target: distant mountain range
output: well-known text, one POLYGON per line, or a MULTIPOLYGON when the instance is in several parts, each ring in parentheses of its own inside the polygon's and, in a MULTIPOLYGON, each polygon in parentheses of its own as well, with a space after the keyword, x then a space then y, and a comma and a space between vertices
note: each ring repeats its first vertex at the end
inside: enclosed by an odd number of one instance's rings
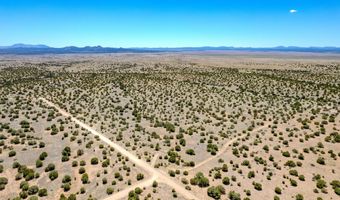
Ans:
POLYGON ((46 45, 37 45, 19 44, 15 44, 11 46, 4 46, 0 47, 0 54, 25 54, 23 55, 30 54, 60 54, 81 53, 131 53, 154 52, 153 50, 128 48, 113 48, 109 47, 93 46, 78 47, 74 46, 69 46, 60 48, 50 47, 46 45))
POLYGON ((46 45, 41 44, 37 45, 23 44, 15 44, 11 46, 0 46, 0 54, 21 54, 25 55, 34 54, 58 54, 81 53, 136 53, 159 52, 179 52, 202 51, 253 51, 268 52, 272 51, 277 52, 303 52, 326 53, 340 53, 340 47, 302 47, 290 46, 286 47, 284 46, 260 48, 244 47, 229 47, 225 46, 215 47, 206 46, 202 47, 189 47, 167 48, 115 48, 111 47, 91 46, 79 47, 73 46, 69 46, 60 48, 50 47, 46 45))
POLYGON ((0 47, 1 48, 5 49, 12 48, 50 48, 49 46, 40 44, 36 45, 25 44, 19 43, 17 44, 15 44, 11 46, 0 47))

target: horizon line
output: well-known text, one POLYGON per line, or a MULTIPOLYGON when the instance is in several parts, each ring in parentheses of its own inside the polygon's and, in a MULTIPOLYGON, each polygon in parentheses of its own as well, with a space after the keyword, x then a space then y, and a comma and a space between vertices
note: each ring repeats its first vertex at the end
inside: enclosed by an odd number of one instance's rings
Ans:
POLYGON ((18 46, 17 48, 27 48, 31 47, 33 48, 37 48, 40 46, 42 46, 46 48, 65 48, 70 47, 83 48, 88 47, 113 48, 134 49, 171 49, 192 48, 254 48, 254 49, 258 48, 262 49, 271 48, 340 48, 340 46, 313 46, 315 45, 307 46, 283 45, 271 46, 232 46, 220 45, 216 46, 212 45, 192 46, 173 46, 175 47, 167 46, 128 46, 130 47, 114 46, 91 45, 79 46, 75 45, 57 46, 52 46, 40 43, 36 44, 20 43, 15 43, 11 45, 0 45, 0 48, 8 48, 18 46), (18 45, 22 45, 21 47, 18 45))

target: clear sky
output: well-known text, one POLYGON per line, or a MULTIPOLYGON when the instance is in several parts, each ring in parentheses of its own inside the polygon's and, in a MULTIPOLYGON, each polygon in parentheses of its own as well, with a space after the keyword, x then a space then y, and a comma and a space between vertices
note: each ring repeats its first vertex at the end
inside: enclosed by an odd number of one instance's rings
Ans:
POLYGON ((0 46, 10 45, 16 43, 39 44, 46 44, 50 46, 59 47, 73 45, 77 46, 96 45, 116 47, 173 47, 196 46, 212 46, 267 47, 283 45, 306 46, 340 46, 340 0, 110 0, 4 0, 0 0, 0 46))

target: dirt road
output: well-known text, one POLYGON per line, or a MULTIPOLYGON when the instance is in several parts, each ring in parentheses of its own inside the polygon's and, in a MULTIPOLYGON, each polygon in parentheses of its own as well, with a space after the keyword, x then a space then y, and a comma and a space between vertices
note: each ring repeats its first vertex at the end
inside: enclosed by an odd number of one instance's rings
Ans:
MULTIPOLYGON (((57 105, 49 101, 44 98, 39 98, 39 100, 41 100, 45 103, 51 107, 55 108, 57 111, 65 117, 70 117, 71 120, 94 135, 98 136, 100 140, 101 140, 121 153, 138 166, 149 172, 153 177, 157 177, 157 180, 166 184, 174 189, 180 194, 184 196, 185 198, 199 200, 197 197, 187 190, 181 185, 175 181, 166 174, 162 172, 157 170, 150 165, 144 161, 140 159, 135 155, 126 150, 121 146, 120 145, 113 142, 105 136, 92 128, 86 124, 80 121, 67 112, 58 107, 57 105)), ((118 199, 122 199, 122 195, 126 195, 128 194, 127 190, 122 190, 126 192, 122 192, 118 199)), ((112 198, 109 197, 105 200, 113 199, 117 199, 113 194, 112 198)), ((149 184, 149 182, 147 181, 143 183, 145 183, 149 184)), ((151 178, 149 181, 153 181, 151 178)))
POLYGON ((141 182, 128 187, 123 190, 122 190, 117 193, 115 193, 111 195, 104 199, 102 200, 111 200, 116 199, 114 200, 122 199, 128 196, 130 191, 131 191, 138 187, 140 188, 147 187, 151 186, 154 181, 159 177, 156 176, 154 176, 146 180, 141 182))
MULTIPOLYGON (((216 155, 210 157, 198 164, 193 167, 188 169, 187 171, 191 171, 200 167, 204 165, 214 159, 220 157, 223 153, 227 151, 229 146, 236 141, 240 139, 246 138, 247 134, 243 134, 240 136, 236 137, 233 139, 224 144, 220 150, 216 155)), ((251 132, 256 132, 265 128, 270 124, 268 123, 267 123, 260 127, 258 127, 251 132)))

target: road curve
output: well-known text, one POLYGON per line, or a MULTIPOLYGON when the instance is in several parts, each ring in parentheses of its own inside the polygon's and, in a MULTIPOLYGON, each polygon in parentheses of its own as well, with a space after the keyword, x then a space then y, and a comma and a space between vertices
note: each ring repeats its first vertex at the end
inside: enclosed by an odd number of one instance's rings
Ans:
POLYGON ((176 192, 177 192, 182 195, 187 199, 199 200, 199 198, 194 195, 183 187, 183 186, 176 182, 172 179, 166 174, 162 172, 157 170, 151 166, 146 162, 140 159, 136 156, 128 151, 118 144, 113 142, 105 136, 97 131, 86 124, 80 121, 67 112, 60 108, 55 104, 51 102, 44 98, 40 97, 39 100, 41 100, 49 106, 54 108, 61 114, 65 117, 70 117, 70 119, 81 127, 87 130, 92 134, 97 136, 104 142, 115 149, 122 154, 127 157, 136 165, 142 168, 152 174, 153 176, 158 177, 159 181, 164 183, 176 190, 176 192))

